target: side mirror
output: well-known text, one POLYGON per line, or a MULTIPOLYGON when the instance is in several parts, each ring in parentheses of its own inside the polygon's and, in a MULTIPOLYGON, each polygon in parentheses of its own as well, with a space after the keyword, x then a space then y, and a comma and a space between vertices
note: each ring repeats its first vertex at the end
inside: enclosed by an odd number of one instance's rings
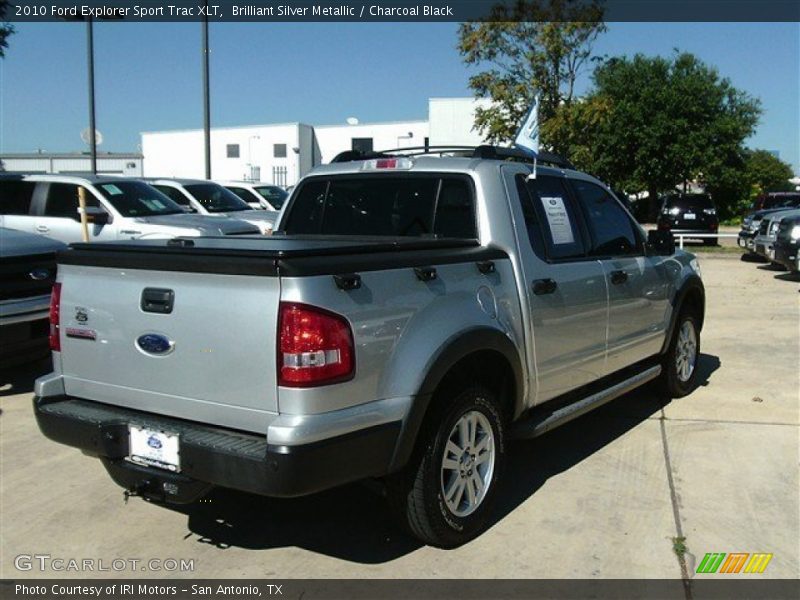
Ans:
POLYGON ((675 243, 671 232, 662 230, 653 230, 648 231, 647 242, 647 246, 649 253, 656 255, 669 256, 675 253, 675 243))
MULTIPOLYGON (((87 206, 85 210, 86 211, 87 223, 98 225, 104 225, 112 223, 113 219, 112 215, 102 208, 99 207, 87 206)), ((78 213, 75 218, 80 222, 80 209, 78 209, 78 213)))

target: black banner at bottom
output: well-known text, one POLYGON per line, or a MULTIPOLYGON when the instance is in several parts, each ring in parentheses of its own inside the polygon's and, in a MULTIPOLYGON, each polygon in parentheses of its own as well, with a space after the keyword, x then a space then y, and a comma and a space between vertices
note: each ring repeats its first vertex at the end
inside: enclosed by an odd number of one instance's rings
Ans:
POLYGON ((350 580, 346 579, 332 580, 268 580, 154 579, 146 580, 115 579, 102 580, 78 579, 0 580, 0 597, 4 599, 71 600, 99 599, 154 600, 200 598, 218 599, 225 598, 247 599, 264 598, 278 598, 312 600, 381 600, 385 599, 456 600, 519 600, 559 598, 580 599, 720 599, 800 599, 800 580, 777 580, 734 577, 720 577, 687 581, 655 579, 615 580, 507 580, 446 580, 350 580))

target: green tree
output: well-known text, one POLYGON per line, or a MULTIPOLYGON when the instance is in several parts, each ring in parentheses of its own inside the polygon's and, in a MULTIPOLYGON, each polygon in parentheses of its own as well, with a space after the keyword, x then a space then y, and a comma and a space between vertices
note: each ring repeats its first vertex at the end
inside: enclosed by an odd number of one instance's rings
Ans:
POLYGON ((743 150, 739 157, 706 176, 706 189, 715 199, 720 210, 720 219, 728 219, 742 216, 757 196, 765 192, 776 191, 789 191, 794 189, 788 180, 794 175, 790 166, 767 151, 757 149, 755 150, 743 150))
MULTIPOLYGON (((470 77, 469 83, 477 97, 492 99, 492 107, 476 109, 476 128, 493 144, 511 141, 536 93, 540 96, 539 116, 542 123, 553 117, 559 106, 572 104, 576 79, 592 56, 592 43, 605 28, 602 20, 604 12, 599 0, 518 0, 511 5, 500 4, 493 9, 490 21, 464 23, 460 26, 458 48, 466 64, 485 69, 470 77)), ((543 140, 544 144, 560 152, 558 140, 543 140)))
POLYGON ((788 180, 794 176, 791 166, 765 150, 756 149, 748 153, 745 166, 747 176, 755 194, 773 191, 789 191, 793 189, 788 180))
POLYGON ((8 47, 8 39, 15 31, 14 27, 5 21, 8 7, 8 0, 0 0, 0 58, 5 57, 5 51, 8 47))
POLYGON ((759 101, 734 87, 729 80, 691 54, 677 53, 671 58, 637 56, 611 59, 598 67, 593 76, 595 89, 579 102, 560 107, 557 116, 543 127, 549 136, 564 139, 568 155, 578 166, 595 174, 614 186, 627 191, 649 191, 650 200, 650 218, 655 216, 658 195, 690 181, 721 180, 731 175, 731 169, 741 169, 743 164, 743 142, 754 130, 761 112, 759 101))

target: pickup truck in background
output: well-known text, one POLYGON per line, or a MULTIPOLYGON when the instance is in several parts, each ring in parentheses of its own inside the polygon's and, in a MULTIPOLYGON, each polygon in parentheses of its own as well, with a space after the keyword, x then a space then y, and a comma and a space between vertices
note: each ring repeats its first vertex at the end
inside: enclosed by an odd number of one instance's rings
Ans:
POLYGON ((249 223, 257 227, 261 233, 267 235, 272 233, 278 212, 254 209, 245 201, 236 194, 216 182, 204 180, 155 178, 146 180, 151 185, 188 211, 208 217, 228 217, 249 223))
POLYGON ((0 368, 6 368, 10 366, 46 357, 49 353, 48 339, 49 335, 49 314, 51 291, 56 278, 56 252, 67 248, 65 244, 45 237, 0 227, 0 368))
POLYGON ((705 300, 697 259, 675 248, 669 232, 645 233, 605 185, 585 174, 566 168, 539 167, 537 172, 514 151, 483 146, 459 156, 381 154, 343 157, 310 173, 297 185, 282 213, 275 236, 260 238, 183 238, 98 245, 76 244, 59 256, 59 276, 52 298, 54 372, 36 381, 34 410, 44 435, 100 458, 114 480, 129 491, 160 502, 192 502, 217 485, 272 496, 299 496, 368 477, 384 480, 391 506, 406 528, 424 542, 441 547, 458 546, 483 532, 499 491, 509 439, 535 437, 656 378, 670 397, 684 396, 695 388, 705 300))
POLYGON ((135 239, 169 239, 178 236, 225 235, 258 235, 261 231, 255 226, 231 219, 213 218, 188 214, 178 205, 152 187, 138 180, 112 176, 46 174, 26 175, 1 174, 0 179, 0 225, 28 233, 43 235, 65 243, 80 242, 83 238, 78 196, 79 190, 84 189, 89 241, 96 242, 135 239))
POLYGON ((279 212, 288 196, 287 192, 279 186, 255 181, 218 181, 218 183, 241 198, 244 201, 253 209, 261 209, 274 212, 279 212))

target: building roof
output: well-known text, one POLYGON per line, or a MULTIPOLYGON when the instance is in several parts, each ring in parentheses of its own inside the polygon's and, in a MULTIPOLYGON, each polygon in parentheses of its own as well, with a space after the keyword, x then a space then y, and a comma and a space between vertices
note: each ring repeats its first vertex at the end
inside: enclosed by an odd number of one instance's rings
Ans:
MULTIPOLYGON (((48 159, 52 158, 67 159, 81 158, 90 159, 92 155, 88 152, 27 152, 23 153, 0 153, 0 159, 48 159)), ((97 159, 143 159, 143 153, 125 152, 97 152, 97 159)))
MULTIPOLYGON (((294 126, 299 127, 303 126, 308 127, 313 126, 300 122, 284 122, 282 123, 254 124, 250 125, 222 126, 212 126, 210 131, 215 132, 228 130, 251 129, 294 126)), ((152 131, 141 131, 139 135, 169 134, 182 133, 188 133, 203 132, 203 128, 190 128, 186 129, 173 129, 152 131)))

